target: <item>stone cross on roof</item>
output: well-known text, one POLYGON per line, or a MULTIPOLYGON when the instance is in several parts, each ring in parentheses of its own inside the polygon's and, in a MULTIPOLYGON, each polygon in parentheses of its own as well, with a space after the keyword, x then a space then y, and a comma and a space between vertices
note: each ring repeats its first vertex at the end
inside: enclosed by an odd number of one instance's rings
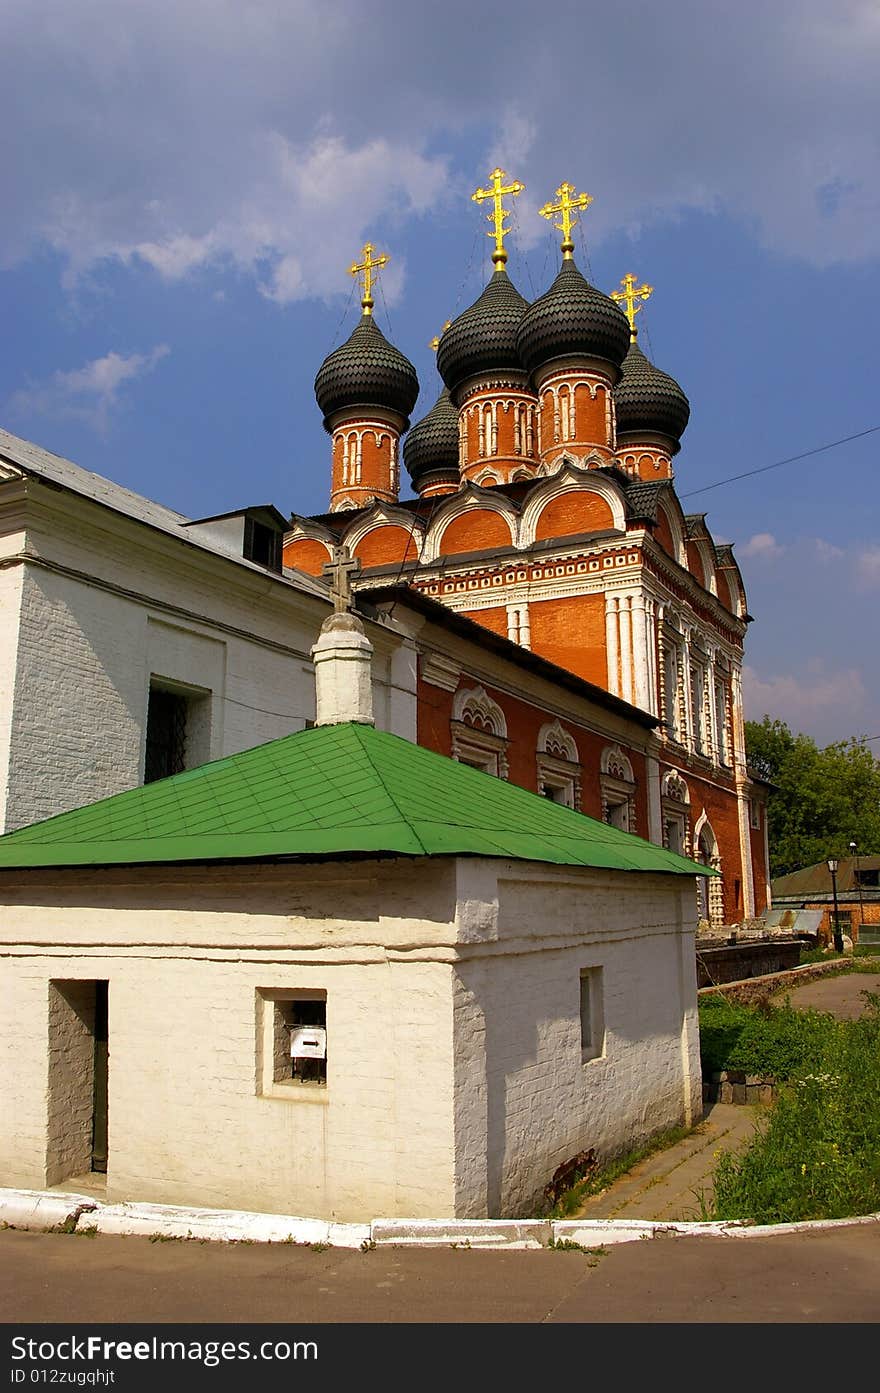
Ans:
POLYGON ((359 558, 352 558, 345 547, 335 546, 332 550, 332 559, 322 567, 322 575, 331 581, 331 593, 334 603, 335 613, 346 613, 351 611, 353 594, 351 580, 361 569, 361 562, 359 558))

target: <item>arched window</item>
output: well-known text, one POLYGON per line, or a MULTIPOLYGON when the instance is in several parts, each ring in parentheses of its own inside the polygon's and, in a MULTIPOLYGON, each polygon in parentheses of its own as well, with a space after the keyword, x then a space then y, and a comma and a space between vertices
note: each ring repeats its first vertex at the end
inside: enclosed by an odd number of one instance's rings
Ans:
MULTIPOLYGON (((723 892, 723 879, 721 875, 709 877, 697 877, 698 913, 699 920, 707 925, 720 926, 724 921, 723 892)), ((695 847, 694 859, 703 865, 721 871, 721 861, 716 837, 704 809, 695 827, 694 840, 695 847)))
POLYGON ((471 689, 461 689, 454 696, 451 726, 452 740, 452 757, 460 762, 505 779, 508 774, 507 748, 508 744, 506 720, 500 706, 488 694, 482 686, 471 689))
POLYGON ((580 811, 581 801, 581 766, 576 741, 557 719, 542 726, 539 732, 536 762, 538 791, 541 795, 570 808, 580 811))
POLYGON ((603 821, 625 832, 636 832, 635 796, 636 784, 630 760, 618 745, 605 746, 600 761, 600 789, 603 821))
POLYGON ((689 821, 689 795, 686 782, 676 771, 670 769, 665 773, 661 782, 661 806, 663 830, 663 845, 669 850, 681 855, 688 856, 690 852, 689 821))

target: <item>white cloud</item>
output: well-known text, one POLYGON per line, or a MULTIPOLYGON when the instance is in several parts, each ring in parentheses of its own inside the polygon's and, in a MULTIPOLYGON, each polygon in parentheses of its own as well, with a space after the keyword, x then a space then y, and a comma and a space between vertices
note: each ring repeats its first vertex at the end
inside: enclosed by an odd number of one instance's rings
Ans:
POLYGON ((844 550, 822 538, 815 538, 815 547, 818 558, 823 564, 828 564, 842 560, 846 554, 844 550))
POLYGON ((77 369, 56 372, 44 382, 30 384, 16 392, 8 402, 8 409, 15 415, 38 414, 56 418, 63 417, 80 419, 102 434, 107 431, 112 413, 119 407, 124 385, 151 372, 159 361, 170 353, 168 345, 159 344, 148 354, 121 355, 113 351, 77 369))
POLYGON ((864 590, 880 586, 880 546, 872 544, 860 549, 856 555, 856 578, 864 590))
POLYGON ((753 535, 743 546, 738 549, 738 553, 741 557, 771 560, 778 558, 784 553, 785 548, 779 544, 773 534, 762 532, 753 535))
POLYGON ((763 679, 754 668, 747 665, 743 667, 743 688, 745 712, 748 719, 759 720, 766 714, 785 721, 795 731, 814 726, 819 719, 832 717, 836 727, 846 733, 864 708, 867 693, 861 670, 852 667, 828 672, 824 658, 814 656, 804 660, 801 672, 775 675, 763 679))
POLYGON ((821 265, 876 257, 880 149, 876 141, 880 14, 873 0, 787 0, 722 7, 677 0, 655 6, 624 0, 605 10, 560 0, 550 27, 532 7, 447 0, 442 26, 425 0, 374 0, 367 18, 355 0, 254 0, 244 7, 238 0, 126 0, 124 23, 116 0, 7 0, 0 13, 6 105, 17 125, 6 159, 0 264, 12 265, 48 243, 64 256, 74 276, 109 259, 145 263, 170 280, 228 260, 281 302, 340 289, 340 272, 362 241, 467 195, 497 160, 528 185, 515 214, 525 245, 546 230, 533 215, 564 177, 584 185, 596 200, 583 221, 588 242, 694 209, 729 212, 773 250, 821 265))

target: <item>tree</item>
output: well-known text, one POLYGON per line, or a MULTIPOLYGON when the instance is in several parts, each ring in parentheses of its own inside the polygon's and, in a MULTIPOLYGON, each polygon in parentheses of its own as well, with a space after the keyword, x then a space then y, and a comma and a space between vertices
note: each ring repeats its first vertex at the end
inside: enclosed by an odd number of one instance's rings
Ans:
POLYGON ((761 722, 746 722, 746 749, 750 770, 773 785, 768 802, 768 833, 772 876, 778 876, 834 856, 846 856, 849 843, 855 840, 861 853, 880 852, 880 765, 864 739, 851 739, 820 748, 805 734, 794 735, 784 722, 765 716, 761 722))

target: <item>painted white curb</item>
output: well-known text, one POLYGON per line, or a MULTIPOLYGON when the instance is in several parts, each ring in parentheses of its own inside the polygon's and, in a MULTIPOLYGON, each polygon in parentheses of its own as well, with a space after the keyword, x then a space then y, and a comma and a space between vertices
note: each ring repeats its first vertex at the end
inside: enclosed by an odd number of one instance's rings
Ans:
POLYGON ((84 1215, 79 1227, 110 1235, 136 1235, 232 1242, 305 1244, 358 1248, 371 1238, 370 1224, 336 1224, 323 1220, 254 1212, 215 1210, 141 1203, 123 1203, 115 1205, 98 1204, 91 1213, 84 1215))
POLYGON ((48 1231, 57 1228, 119 1236, 140 1236, 222 1242, 285 1243, 346 1248, 405 1246, 412 1247, 458 1246, 486 1249, 535 1249, 566 1242, 592 1248, 667 1236, 743 1238, 762 1238, 880 1223, 880 1213, 843 1219, 807 1221, 760 1226, 746 1220, 687 1222, 638 1220, 531 1220, 376 1219, 367 1223, 339 1224, 319 1219, 241 1211, 219 1210, 141 1203, 102 1204, 90 1197, 69 1193, 0 1189, 0 1223, 12 1228, 48 1231))
POLYGON ((551 1222, 542 1220, 436 1220, 374 1220, 372 1224, 372 1241, 378 1246, 467 1246, 517 1248, 538 1248, 547 1246, 551 1236, 551 1222))
POLYGON ((88 1197, 69 1193, 46 1192, 7 1189, 0 1191, 0 1223, 18 1229, 44 1231, 66 1225, 75 1225, 82 1212, 96 1208, 96 1202, 88 1197))

